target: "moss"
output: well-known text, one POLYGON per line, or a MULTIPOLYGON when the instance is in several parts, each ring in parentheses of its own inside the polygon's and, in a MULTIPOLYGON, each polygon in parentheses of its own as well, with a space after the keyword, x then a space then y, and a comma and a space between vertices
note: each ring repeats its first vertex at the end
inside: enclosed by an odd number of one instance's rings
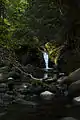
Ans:
POLYGON ((52 61, 56 64, 54 65, 57 65, 58 57, 59 59, 60 52, 62 48, 62 46, 60 46, 56 43, 52 42, 52 43, 49 42, 45 44, 45 46, 48 52, 49 56, 49 57, 51 60, 52 61))

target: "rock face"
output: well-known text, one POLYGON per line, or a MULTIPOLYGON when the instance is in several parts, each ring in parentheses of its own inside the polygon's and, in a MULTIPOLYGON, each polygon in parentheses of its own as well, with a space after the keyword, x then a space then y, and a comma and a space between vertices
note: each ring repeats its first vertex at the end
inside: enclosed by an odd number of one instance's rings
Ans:
POLYGON ((44 99, 46 100, 50 100, 54 97, 54 93, 47 91, 43 92, 39 95, 44 99))
POLYGON ((22 46, 22 48, 20 48, 20 49, 16 51, 16 55, 20 63, 25 66, 25 65, 30 64, 34 65, 32 66, 41 67, 45 67, 43 59, 43 56, 41 52, 36 48, 28 48, 28 46, 22 46))

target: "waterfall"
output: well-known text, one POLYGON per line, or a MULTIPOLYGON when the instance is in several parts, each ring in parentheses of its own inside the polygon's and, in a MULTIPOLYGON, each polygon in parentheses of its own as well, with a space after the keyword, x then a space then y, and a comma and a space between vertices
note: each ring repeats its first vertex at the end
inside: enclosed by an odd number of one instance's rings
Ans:
POLYGON ((46 69, 49 69, 48 64, 48 59, 49 61, 48 54, 45 52, 43 52, 43 55, 45 63, 46 69))

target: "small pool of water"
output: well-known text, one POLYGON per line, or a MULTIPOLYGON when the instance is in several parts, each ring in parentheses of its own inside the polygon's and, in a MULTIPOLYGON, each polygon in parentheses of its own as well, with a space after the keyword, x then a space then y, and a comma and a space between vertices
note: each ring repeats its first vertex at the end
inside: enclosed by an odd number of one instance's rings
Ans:
MULTIPOLYGON (((37 99, 36 103, 38 104, 34 105, 29 105, 25 104, 13 103, 13 104, 8 106, 6 114, 2 115, 0 118, 0 120, 61 120, 62 118, 67 116, 68 117, 72 117, 76 119, 76 120, 80 120, 80 106, 70 105, 68 99, 65 97, 61 97, 63 98, 56 98, 52 101, 44 101, 46 100, 37 99)), ((33 102, 35 102, 34 100, 33 102)))
MULTIPOLYGON (((80 120, 80 105, 75 105, 74 103, 70 102, 70 101, 67 96, 58 96, 54 97, 51 101, 47 100, 44 100, 37 94, 33 97, 34 96, 30 97, 32 96, 27 96, 27 92, 24 88, 30 89, 31 93, 30 95, 35 94, 35 91, 39 91, 41 90, 40 88, 32 89, 33 88, 32 84, 28 84, 23 82, 15 82, 13 88, 16 88, 16 92, 15 93, 17 94, 13 95, 13 97, 17 97, 18 98, 17 102, 14 101, 11 105, 11 103, 6 106, 6 107, 3 105, 4 106, 0 106, 0 120, 60 120, 64 117, 72 117, 76 119, 74 120, 80 120), (21 97, 20 99, 20 95, 24 95, 21 97), (22 99, 22 101, 19 100, 22 99), (34 93, 33 91, 34 89, 34 93), (23 92, 20 92, 21 91, 23 92), (22 94, 19 94, 20 93, 22 94), (27 97, 24 97, 25 96, 27 97)), ((36 69, 38 70, 34 70, 34 72, 33 76, 37 78, 49 77, 53 77, 57 74, 55 73, 54 73, 53 69, 47 72, 41 69, 36 69)), ((4 96, 8 99, 6 100, 9 101, 8 98, 10 98, 7 94, 10 94, 8 93, 7 92, 12 92, 10 91, 6 91, 6 96, 4 96)), ((1 102, 1 98, 0 97, 0 102, 1 102)), ((0 103, 0 105, 3 104, 1 103, 0 103)), ((16 98, 15 99, 16 101, 16 98)))

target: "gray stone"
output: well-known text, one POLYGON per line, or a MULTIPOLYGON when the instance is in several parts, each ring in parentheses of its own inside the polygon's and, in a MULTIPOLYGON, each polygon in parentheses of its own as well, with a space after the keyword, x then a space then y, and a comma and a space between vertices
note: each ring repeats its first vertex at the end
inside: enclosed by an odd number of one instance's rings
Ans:
POLYGON ((0 73, 0 80, 4 79, 3 78, 3 73, 0 73))
POLYGON ((8 66, 5 66, 0 68, 0 73, 6 72, 10 69, 9 68, 8 66))
POLYGON ((0 93, 7 91, 7 85, 5 83, 1 83, 0 86, 0 93))
POLYGON ((52 84, 50 85, 49 86, 48 90, 52 92, 57 92, 57 88, 56 85, 52 84))
POLYGON ((4 82, 7 81, 8 76, 8 72, 4 72, 6 73, 0 73, 0 82, 4 82))
POLYGON ((34 106, 39 105, 35 102, 29 101, 27 101, 21 98, 15 98, 17 99, 13 102, 20 104, 32 106, 34 106))
POLYGON ((69 86, 68 91, 69 95, 75 96, 79 96, 80 94, 80 80, 79 80, 75 82, 74 82, 69 86))
POLYGON ((13 80, 13 78, 11 77, 9 77, 8 80, 13 80))
POLYGON ((24 82, 23 84, 17 86, 16 89, 17 92, 23 93, 27 92, 27 86, 24 82))
POLYGON ((46 100, 50 100, 56 95, 54 93, 47 91, 45 91, 40 94, 41 98, 42 98, 46 100))
POLYGON ((70 81, 75 82, 75 81, 80 80, 80 68, 74 71, 75 72, 70 73, 68 77, 70 81))
POLYGON ((80 68, 71 73, 67 76, 60 77, 57 81, 57 82, 61 84, 65 83, 70 84, 79 80, 80 80, 80 68))
POLYGON ((13 100, 13 96, 12 95, 8 95, 6 92, 2 97, 2 100, 5 102, 11 102, 13 100))
POLYGON ((80 105, 80 96, 73 98, 73 103, 77 105, 80 105))
POLYGON ((56 81, 60 84, 66 83, 70 80, 68 80, 68 76, 63 76, 61 77, 56 81))
POLYGON ((2 112, 1 114, 0 112, 0 117, 1 117, 7 114, 7 112, 2 112))

